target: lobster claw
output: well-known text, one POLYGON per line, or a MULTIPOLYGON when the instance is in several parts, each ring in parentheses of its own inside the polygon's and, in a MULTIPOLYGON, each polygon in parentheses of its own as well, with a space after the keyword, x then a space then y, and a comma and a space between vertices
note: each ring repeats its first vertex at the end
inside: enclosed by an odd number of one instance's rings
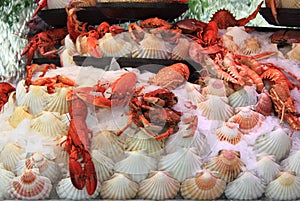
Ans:
POLYGON ((77 153, 75 152, 74 152, 70 155, 69 162, 69 168, 70 176, 72 183, 76 189, 82 190, 84 188, 86 181, 85 183, 85 178, 84 173, 82 169, 81 163, 77 161, 77 153), (72 156, 73 154, 76 155, 75 157, 72 156))
POLYGON ((96 172, 93 161, 91 160, 90 160, 85 164, 84 169, 85 177, 85 181, 86 189, 88 194, 91 195, 95 192, 97 185, 97 177, 96 172))

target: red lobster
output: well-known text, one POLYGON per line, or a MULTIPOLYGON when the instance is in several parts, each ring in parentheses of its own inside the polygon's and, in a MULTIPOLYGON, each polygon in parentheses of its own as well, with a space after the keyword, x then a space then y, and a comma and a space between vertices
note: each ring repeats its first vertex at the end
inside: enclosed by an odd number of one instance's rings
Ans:
POLYGON ((67 95, 67 100, 70 100, 69 113, 71 118, 70 125, 67 136, 65 148, 69 155, 69 170, 72 183, 76 188, 82 190, 86 185, 86 189, 89 195, 91 195, 95 192, 97 185, 97 177, 93 161, 89 151, 91 144, 90 138, 92 134, 92 130, 88 129, 85 121, 88 113, 87 107, 84 101, 77 96, 74 91, 70 91, 67 95))

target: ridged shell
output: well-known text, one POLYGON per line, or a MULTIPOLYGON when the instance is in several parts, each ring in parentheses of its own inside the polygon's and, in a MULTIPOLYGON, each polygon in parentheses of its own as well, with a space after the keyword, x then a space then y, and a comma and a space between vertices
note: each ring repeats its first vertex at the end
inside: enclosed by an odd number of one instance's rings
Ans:
POLYGON ((279 177, 273 181, 269 183, 267 187, 265 192, 265 196, 269 199, 276 200, 295 200, 300 198, 300 177, 293 174, 289 172, 281 172, 279 177))
POLYGON ((145 150, 147 154, 148 155, 154 157, 158 156, 162 153, 163 149, 163 141, 161 141, 157 140, 148 134, 143 131, 144 130, 139 129, 139 130, 135 135, 129 136, 126 138, 125 145, 125 150, 128 151, 132 151, 145 150))
POLYGON ((243 46, 242 50, 241 50, 243 54, 247 54, 248 55, 252 54, 257 53, 260 51, 261 47, 259 40, 256 38, 252 38, 254 37, 250 38, 245 41, 245 45, 243 46))
POLYGON ((207 84, 207 86, 202 89, 202 95, 206 96, 207 94, 223 97, 227 96, 226 95, 226 89, 223 80, 212 78, 210 78, 207 84))
POLYGON ((232 181, 238 176, 241 171, 242 173, 242 168, 246 165, 241 161, 239 153, 235 151, 229 150, 221 150, 217 156, 209 159, 204 163, 203 168, 208 169, 212 171, 216 171, 220 173, 220 178, 221 178, 228 183, 232 181))
POLYGON ((145 179, 149 173, 157 168, 156 159, 153 158, 146 155, 145 151, 132 151, 130 152, 126 152, 127 156, 126 158, 120 161, 115 164, 115 171, 121 173, 127 174, 131 177, 133 181, 139 182, 145 179))
POLYGON ((179 149, 175 152, 164 156, 160 159, 158 166, 160 171, 161 170, 167 171, 172 174, 174 178, 180 182, 181 182, 188 178, 189 177, 194 176, 195 173, 201 169, 202 162, 200 156, 197 155, 197 152, 196 148, 177 148, 179 149), (186 171, 181 171, 184 170, 186 171))
POLYGON ((173 49, 172 52, 172 56, 171 58, 175 60, 186 60, 189 56, 189 49, 190 43, 188 39, 184 38, 180 38, 177 44, 173 49))
POLYGON ((295 44, 295 42, 292 46, 292 48, 287 54, 286 52, 285 58, 293 60, 300 61, 300 43, 295 44))
POLYGON ((209 120, 215 120, 226 121, 234 114, 233 111, 232 107, 229 105, 228 104, 228 98, 226 97, 222 97, 211 95, 207 95, 207 97, 205 101, 198 104, 198 108, 201 112, 203 116, 207 118, 209 120))
POLYGON ((0 162, 4 163, 3 164, 3 166, 6 170, 13 171, 15 166, 17 162, 25 158, 25 149, 24 149, 17 143, 9 142, 5 144, 0 154, 0 162))
POLYGON ((205 98, 200 92, 200 87, 199 85, 188 82, 186 82, 185 85, 185 87, 187 95, 188 100, 190 100, 192 104, 193 105, 197 105, 205 100, 205 98))
POLYGON ((162 39, 158 37, 153 34, 146 33, 143 40, 139 42, 140 44, 136 47, 133 49, 132 56, 134 58, 143 58, 162 59, 169 59, 171 51, 167 48, 165 43, 162 39))
POLYGON ((224 122, 222 126, 216 130, 216 136, 218 137, 219 141, 225 141, 229 142, 229 143, 234 145, 240 142, 242 137, 242 133, 239 130, 239 126, 237 123, 229 122, 224 122))
POLYGON ((40 176, 31 169, 28 170, 25 170, 23 174, 19 176, 14 178, 9 182, 8 187, 8 191, 11 197, 18 199, 37 200, 41 200, 49 197, 50 192, 52 188, 51 180, 46 177, 42 176, 40 176))
POLYGON ((14 111, 12 115, 10 116, 9 121, 10 125, 14 127, 15 128, 17 127, 20 122, 27 118, 32 119, 33 117, 33 115, 29 113, 28 109, 26 108, 28 107, 20 106, 16 106, 14 111))
POLYGON ((123 152, 124 143, 122 139, 117 136, 115 132, 108 130, 103 130, 99 132, 94 134, 92 142, 92 149, 98 149, 102 151, 106 156, 112 159, 113 159, 114 162, 116 162, 124 158, 124 150, 123 152))
POLYGON ((266 118, 262 115, 250 109, 252 108, 249 107, 241 107, 237 109, 239 109, 239 112, 237 113, 228 120, 228 121, 233 122, 239 124, 239 130, 244 134, 248 134, 255 131, 261 126, 263 121, 266 118))
POLYGON ((65 0, 47 0, 47 8, 49 9, 64 8, 67 6, 68 6, 69 2, 65 0))
POLYGON ((280 165, 275 162, 275 160, 274 156, 269 155, 266 155, 258 157, 257 161, 255 165, 256 166, 254 170, 255 170, 256 174, 267 184, 275 179, 275 178, 280 172, 280 165))
POLYGON ((0 170, 1 185, 0 186, 0 200, 7 199, 9 198, 9 194, 7 190, 8 185, 9 183, 15 176, 13 172, 6 170, 1 167, 0 170))
POLYGON ((50 180, 54 185, 60 179, 61 175, 61 171, 59 166, 54 162, 45 157, 42 153, 33 153, 31 156, 26 159, 21 160, 17 163, 15 167, 14 172, 16 175, 21 175, 24 171, 26 169, 31 169, 36 168, 39 170, 39 174, 46 177, 50 179, 50 180))
POLYGON ((284 171, 291 171, 296 172, 294 173, 298 176, 300 176, 300 150, 292 152, 291 152, 288 157, 289 158, 284 159, 281 163, 281 167, 282 166, 284 171))
POLYGON ((180 183, 172 177, 170 173, 163 171, 155 171, 149 175, 147 179, 143 180, 139 185, 138 197, 144 199, 157 200, 172 199, 176 196, 178 192, 180 187, 180 183))
POLYGON ((276 156, 275 157, 276 161, 280 161, 286 157, 287 156, 292 145, 292 141, 288 134, 283 128, 279 127, 274 130, 270 132, 261 135, 256 138, 254 146, 254 149, 256 153, 263 153, 276 156))
POLYGON ((251 105, 255 105, 257 102, 257 97, 258 95, 254 86, 244 86, 243 88, 233 93, 228 97, 229 103, 233 108, 242 107, 251 105))
POLYGON ((70 66, 75 65, 75 63, 73 59, 73 56, 74 52, 72 50, 68 49, 64 49, 60 55, 60 62, 62 67, 70 66))
POLYGON ((104 155, 100 150, 92 150, 92 160, 93 160, 97 175, 97 178, 100 183, 101 183, 104 181, 109 179, 113 174, 114 170, 113 171, 115 163, 114 164, 113 160, 104 155))
POLYGON ((261 198, 265 190, 265 184, 256 176, 247 170, 246 172, 242 172, 238 177, 238 178, 231 182, 227 185, 225 191, 225 195, 228 199, 239 200, 251 200, 261 198))
POLYGON ((234 53, 238 51, 240 49, 238 45, 233 41, 233 36, 225 34, 223 34, 222 37, 223 41, 223 45, 230 51, 234 53))
POLYGON ((187 179, 181 183, 181 193, 185 200, 186 199, 203 200, 207 200, 216 199, 220 197, 224 191, 226 186, 226 182, 216 176, 211 172, 206 170, 206 171, 201 172, 195 177, 187 179))
POLYGON ((242 46, 243 42, 247 39, 251 38, 251 35, 245 31, 245 28, 241 26, 236 26, 232 27, 228 27, 225 34, 228 35, 229 35, 233 37, 233 41, 240 47, 242 46))
POLYGON ((49 101, 46 107, 48 111, 53 112, 57 112, 61 114, 69 113, 68 112, 69 104, 67 100, 66 99, 66 94, 73 88, 71 87, 59 87, 55 89, 55 93, 51 94, 49 100, 49 101))
POLYGON ((87 192, 86 188, 84 188, 81 190, 76 189, 73 185, 71 181, 70 177, 68 177, 59 181, 59 182, 56 187, 56 191, 60 199, 71 200, 84 200, 96 198, 99 194, 100 190, 101 187, 99 182, 98 181, 97 187, 93 195, 89 195, 87 192))
POLYGON ((256 105, 255 106, 255 111, 265 116, 270 116, 272 114, 273 110, 273 105, 272 101, 270 97, 267 93, 263 92, 258 96, 258 101, 256 105))
POLYGON ((114 36, 110 33, 106 33, 105 36, 100 39, 99 40, 99 46, 104 57, 123 57, 130 56, 132 47, 132 45, 128 42, 122 39, 121 35, 123 34, 118 34, 114 36))
POLYGON ((102 199, 118 200, 122 200, 133 199, 136 195, 138 191, 139 185, 135 182, 130 179, 126 174, 116 173, 112 176, 112 178, 108 180, 103 182, 101 187, 100 194, 102 199))
POLYGON ((47 136, 55 137, 61 135, 66 135, 67 133, 68 127, 64 121, 62 121, 63 119, 61 115, 57 112, 42 111, 42 112, 37 115, 32 121, 31 123, 31 127, 34 131, 39 132, 44 135, 47 136))
POLYGON ((25 80, 24 78, 23 80, 19 81, 16 87, 16 102, 19 107, 20 105, 24 100, 25 94, 26 96, 25 80))

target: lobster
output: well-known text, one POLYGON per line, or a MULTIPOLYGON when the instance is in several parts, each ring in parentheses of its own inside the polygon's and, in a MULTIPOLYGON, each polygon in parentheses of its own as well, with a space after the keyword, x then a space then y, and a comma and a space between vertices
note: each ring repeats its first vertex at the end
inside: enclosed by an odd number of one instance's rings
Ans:
POLYGON ((67 99, 70 103, 69 109, 70 121, 70 126, 67 135, 66 143, 65 148, 69 155, 69 169, 71 181, 75 188, 82 190, 85 186, 89 195, 91 195, 95 192, 97 185, 97 177, 96 172, 92 158, 89 152, 91 146, 91 142, 92 130, 88 129, 87 125, 85 121, 88 113, 88 108, 84 101, 79 98, 74 91, 70 91, 67 95, 67 99))

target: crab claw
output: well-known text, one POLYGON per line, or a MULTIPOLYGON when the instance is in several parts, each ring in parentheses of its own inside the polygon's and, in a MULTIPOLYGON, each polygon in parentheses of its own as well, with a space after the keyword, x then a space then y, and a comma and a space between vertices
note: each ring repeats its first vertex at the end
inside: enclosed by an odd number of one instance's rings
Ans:
POLYGON ((34 12, 33 15, 33 17, 37 15, 38 12, 47 6, 47 0, 40 0, 38 4, 38 6, 34 12))

